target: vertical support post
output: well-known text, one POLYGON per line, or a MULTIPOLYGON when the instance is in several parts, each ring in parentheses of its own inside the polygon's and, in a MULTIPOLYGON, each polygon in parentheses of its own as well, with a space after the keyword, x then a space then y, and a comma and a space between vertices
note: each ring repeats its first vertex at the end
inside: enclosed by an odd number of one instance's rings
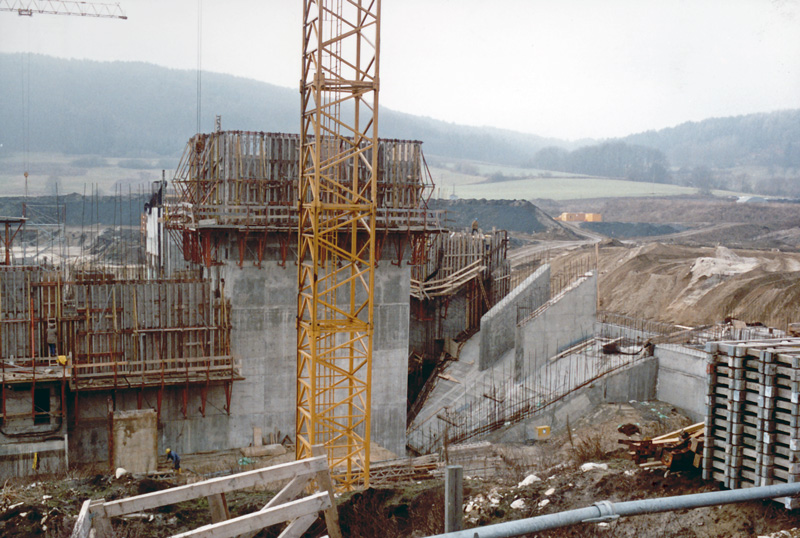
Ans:
POLYGON ((463 502, 463 466, 454 466, 446 467, 445 482, 445 533, 462 530, 463 522, 463 514, 462 510, 463 502))
POLYGON ((212 523, 218 523, 230 519, 230 515, 226 498, 224 493, 220 493, 208 496, 207 499, 208 500, 212 523))
POLYGON ((93 533, 89 532, 89 536, 93 535, 100 537, 110 537, 114 535, 110 520, 105 514, 105 511, 103 506, 105 499, 90 500, 88 509, 90 521, 90 529, 96 531, 93 533))

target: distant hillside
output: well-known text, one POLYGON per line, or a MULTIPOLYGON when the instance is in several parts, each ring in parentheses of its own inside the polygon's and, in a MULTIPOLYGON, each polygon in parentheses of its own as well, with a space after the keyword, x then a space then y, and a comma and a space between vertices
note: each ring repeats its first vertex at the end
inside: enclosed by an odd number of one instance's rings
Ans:
MULTIPOLYGON (((636 134, 616 140, 570 142, 488 127, 468 127, 381 108, 380 129, 381 137, 420 140, 430 161, 468 160, 652 182, 676 183, 702 189, 725 188, 774 194, 800 194, 800 110, 794 110, 691 122, 671 128, 636 134), (752 164, 766 169, 765 173, 717 172, 721 169, 752 164)), ((172 164, 196 129, 196 73, 191 70, 175 70, 142 63, 58 59, 41 55, 0 54, 0 159, 24 148, 24 104, 28 100, 28 150, 32 152, 151 160, 158 168, 161 156, 172 164)), ((285 132, 299 132, 299 95, 297 90, 228 75, 203 72, 202 99, 202 132, 212 131, 215 115, 222 115, 222 129, 285 132)), ((58 174, 49 170, 45 176, 58 174)))
POLYGON ((786 168, 800 167, 800 110, 786 110, 775 112, 732 117, 708 119, 700 122, 689 122, 670 128, 631 135, 621 140, 628 143, 654 148, 663 152, 673 166, 682 167, 706 166, 716 168, 728 168, 745 165, 776 166, 786 168))
MULTIPOLYGON (((189 70, 175 70, 144 63, 67 60, 38 55, 0 54, 0 126, 0 142, 6 152, 23 149, 23 81, 29 80, 29 152, 62 152, 68 154, 92 154, 111 157, 155 157, 180 155, 189 138, 196 132, 196 72, 189 70)), ((545 145, 575 146, 566 142, 491 128, 467 127, 381 108, 380 133, 381 137, 422 140, 426 154, 503 163, 521 163, 545 145)), ((280 132, 299 132, 299 98, 297 90, 232 76, 204 72, 202 80, 202 131, 212 131, 214 115, 221 115, 223 129, 280 132)))

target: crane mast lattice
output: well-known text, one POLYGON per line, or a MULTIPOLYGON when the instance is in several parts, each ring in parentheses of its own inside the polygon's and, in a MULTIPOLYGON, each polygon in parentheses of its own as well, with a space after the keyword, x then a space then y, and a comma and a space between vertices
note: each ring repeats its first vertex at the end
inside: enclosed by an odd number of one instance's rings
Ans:
POLYGON ((338 489, 349 490, 368 485, 370 450, 370 420, 375 252, 378 91, 380 32, 380 0, 304 0, 301 146, 298 250, 299 254, 297 340, 297 458, 311 457, 311 446, 324 443, 338 489))

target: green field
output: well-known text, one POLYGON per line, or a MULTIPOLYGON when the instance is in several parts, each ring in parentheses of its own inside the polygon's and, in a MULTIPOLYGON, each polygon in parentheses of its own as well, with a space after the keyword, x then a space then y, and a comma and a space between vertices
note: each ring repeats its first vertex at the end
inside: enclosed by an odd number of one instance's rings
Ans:
MULTIPOLYGON (((459 198, 476 199, 547 199, 560 200, 613 197, 635 197, 688 195, 697 194, 697 188, 666 184, 638 182, 614 179, 609 179, 571 174, 491 165, 474 165, 477 173, 469 174, 456 172, 448 168, 431 167, 430 171, 436 187, 434 198, 447 198, 454 194, 459 198), (479 175, 488 171, 488 175, 499 173, 507 178, 516 177, 521 178, 504 181, 486 182, 487 176, 479 175)), ((720 196, 737 196, 741 193, 716 190, 712 194, 720 196)))

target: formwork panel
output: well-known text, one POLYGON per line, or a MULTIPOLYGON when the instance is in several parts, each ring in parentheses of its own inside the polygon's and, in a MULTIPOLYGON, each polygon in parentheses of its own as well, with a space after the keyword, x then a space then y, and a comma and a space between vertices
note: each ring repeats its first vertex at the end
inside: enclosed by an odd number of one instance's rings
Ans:
POLYGON ((706 442, 703 457, 703 478, 719 480, 727 488, 758 486, 800 480, 800 338, 786 338, 757 341, 719 342, 707 344, 707 401, 706 442))
POLYGON ((230 308, 221 289, 212 289, 210 281, 199 278, 144 280, 117 279, 109 275, 78 275, 68 280, 59 272, 49 272, 37 267, 8 266, 0 268, 0 374, 5 383, 34 383, 46 380, 68 380, 72 390, 129 389, 183 383, 229 382, 238 377, 230 350, 230 308), (52 321, 57 329, 57 354, 68 358, 66 363, 60 363, 50 355, 47 343, 47 327, 52 321))

